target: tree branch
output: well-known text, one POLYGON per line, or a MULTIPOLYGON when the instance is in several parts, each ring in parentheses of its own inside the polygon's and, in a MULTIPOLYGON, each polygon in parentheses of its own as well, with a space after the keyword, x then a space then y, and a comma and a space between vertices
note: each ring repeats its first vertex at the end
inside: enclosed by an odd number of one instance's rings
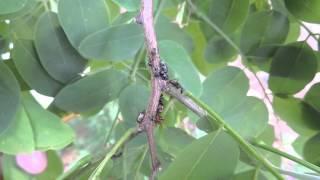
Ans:
POLYGON ((151 85, 152 89, 147 108, 144 114, 143 121, 139 122, 140 128, 146 132, 148 141, 149 148, 152 164, 152 174, 150 178, 151 180, 155 177, 158 170, 160 166, 160 163, 157 157, 156 147, 154 137, 154 129, 155 125, 154 120, 157 113, 160 97, 162 90, 166 83, 166 82, 159 77, 154 74, 159 74, 160 66, 160 58, 154 26, 153 15, 153 0, 141 0, 141 8, 140 13, 137 18, 137 22, 139 22, 143 25, 146 48, 149 60, 149 63, 151 71, 151 85))

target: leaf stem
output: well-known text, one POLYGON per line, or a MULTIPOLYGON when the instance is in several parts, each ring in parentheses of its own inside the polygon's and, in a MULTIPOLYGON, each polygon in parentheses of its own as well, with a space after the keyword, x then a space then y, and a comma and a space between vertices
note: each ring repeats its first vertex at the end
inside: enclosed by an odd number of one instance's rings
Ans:
POLYGON ((274 175, 277 179, 282 180, 283 178, 273 167, 271 163, 264 158, 253 148, 251 144, 250 144, 245 140, 230 126, 226 123, 224 121, 221 117, 204 103, 196 98, 191 93, 187 92, 187 96, 191 98, 194 101, 210 115, 215 122, 219 125, 223 126, 227 131, 241 146, 248 154, 252 156, 257 160, 269 171, 274 175))
POLYGON ((138 163, 138 164, 135 176, 134 175, 134 180, 138 180, 139 178, 138 179, 139 172, 140 170, 146 155, 148 151, 148 147, 145 145, 143 148, 144 150, 138 163))
POLYGON ((296 157, 281 151, 275 148, 268 146, 265 144, 261 142, 253 142, 252 144, 257 147, 273 153, 286 158, 299 164, 320 174, 320 168, 317 166, 304 160, 300 159, 296 157))
POLYGON ((131 79, 134 83, 136 80, 136 74, 138 69, 141 62, 145 57, 146 53, 145 55, 146 52, 145 49, 145 45, 143 45, 140 49, 139 53, 132 66, 131 72, 129 78, 130 76, 130 81, 131 79))
POLYGON ((243 56, 243 54, 241 50, 235 42, 227 35, 215 24, 204 14, 193 4, 191 0, 187 0, 187 2, 191 8, 193 12, 197 15, 202 19, 210 26, 220 35, 237 51, 238 51, 241 56, 243 56))
POLYGON ((89 178, 89 180, 99 180, 99 177, 106 164, 108 163, 111 158, 118 150, 122 145, 134 135, 138 132, 137 131, 135 128, 131 128, 121 137, 109 152, 110 153, 107 153, 105 157, 99 165, 94 171, 89 178))
POLYGON ((120 114, 120 111, 119 108, 114 119, 113 120, 111 127, 106 137, 105 144, 109 141, 113 131, 116 126, 119 114, 120 114))

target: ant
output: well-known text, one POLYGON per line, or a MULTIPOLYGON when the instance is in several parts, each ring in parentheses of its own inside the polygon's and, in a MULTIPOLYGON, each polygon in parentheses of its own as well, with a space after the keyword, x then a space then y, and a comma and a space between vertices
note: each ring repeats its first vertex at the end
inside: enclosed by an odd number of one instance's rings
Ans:
POLYGON ((161 124, 161 121, 162 123, 164 119, 161 117, 161 113, 163 112, 164 108, 164 101, 163 94, 160 95, 159 103, 157 108, 157 112, 155 118, 154 117, 154 122, 157 124, 161 124))
POLYGON ((176 89, 180 90, 181 95, 184 91, 184 89, 181 85, 177 80, 169 80, 169 83, 175 87, 176 89))

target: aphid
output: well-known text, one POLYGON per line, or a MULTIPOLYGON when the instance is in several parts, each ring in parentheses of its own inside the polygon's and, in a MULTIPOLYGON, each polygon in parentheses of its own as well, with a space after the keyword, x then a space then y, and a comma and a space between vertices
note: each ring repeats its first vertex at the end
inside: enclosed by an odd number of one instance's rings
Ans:
POLYGON ((134 22, 140 25, 144 24, 143 23, 142 19, 141 14, 139 14, 134 18, 134 22))
POLYGON ((150 53, 151 57, 158 55, 157 54, 157 49, 156 48, 152 48, 150 53))
POLYGON ((161 60, 160 63, 160 67, 161 71, 163 71, 165 73, 169 72, 168 71, 167 65, 161 60))
POLYGON ((173 85, 175 88, 179 89, 181 94, 182 94, 184 90, 180 83, 176 80, 170 80, 169 83, 173 85))
POLYGON ((161 60, 159 65, 160 67, 160 76, 162 80, 168 80, 169 78, 168 73, 168 69, 166 64, 161 60))
POLYGON ((155 117, 154 122, 157 124, 161 124, 162 123, 164 119, 159 115, 161 114, 157 114, 155 117))
POLYGON ((140 112, 137 118, 137 123, 141 124, 145 115, 145 114, 144 110, 143 112, 140 112))

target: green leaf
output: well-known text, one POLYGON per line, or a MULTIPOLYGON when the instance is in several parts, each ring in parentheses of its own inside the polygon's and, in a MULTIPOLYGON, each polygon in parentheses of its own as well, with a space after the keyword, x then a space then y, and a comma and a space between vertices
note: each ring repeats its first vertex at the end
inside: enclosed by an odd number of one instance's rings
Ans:
POLYGON ((72 129, 61 121, 58 117, 51 113, 43 109, 28 92, 24 92, 22 96, 23 98, 18 111, 15 118, 13 125, 4 132, 0 137, 0 151, 9 154, 25 153, 34 151, 35 150, 41 150, 60 149, 65 146, 69 144, 73 140, 74 136, 72 129))
POLYGON ((241 0, 243 1, 235 0, 204 0, 197 2, 197 3, 201 10, 209 17, 212 22, 218 26, 224 31, 228 33, 235 31, 245 20, 249 11, 249 0, 241 0))
POLYGON ((288 33, 287 38, 285 42, 286 44, 289 43, 295 42, 297 41, 299 37, 301 32, 300 33, 301 28, 300 30, 300 24, 297 22, 290 22, 289 32, 288 33))
POLYGON ((267 45, 274 45, 283 43, 286 39, 289 29, 289 21, 287 17, 280 13, 276 11, 260 11, 262 12, 257 12, 250 15, 247 20, 242 30, 241 36, 240 43, 241 50, 245 53, 252 53, 256 48, 267 45))
MULTIPOLYGON (((249 88, 249 83, 247 78, 244 73, 240 69, 232 67, 227 67, 216 71, 209 75, 203 84, 203 91, 201 97, 201 99, 205 102, 224 118, 226 121, 228 123, 244 137, 249 138, 257 137, 264 129, 267 125, 268 119, 268 112, 263 102, 253 97, 247 97, 246 95, 249 88)), ((203 121, 204 119, 200 120, 203 121)))
POLYGON ((320 133, 317 134, 309 139, 305 144, 303 150, 303 157, 308 161, 318 166, 320 166, 320 145, 319 147, 320 139, 320 133))
POLYGON ((66 83, 77 77, 84 69, 86 64, 86 60, 81 57, 76 50, 72 47, 59 24, 58 19, 55 13, 47 12, 42 14, 37 23, 35 34, 35 46, 40 58, 41 63, 46 71, 55 79, 63 83, 66 83))
POLYGON ((232 60, 232 58, 236 56, 237 52, 223 37, 218 36, 214 36, 209 41, 205 50, 205 57, 208 62, 213 63, 221 63, 226 62, 232 60))
POLYGON ((166 171, 163 172, 159 179, 161 180, 184 179, 184 180, 191 179, 211 180, 214 179, 228 179, 233 173, 237 165, 238 160, 239 156, 239 150, 237 145, 231 137, 225 133, 214 132, 193 142, 185 148, 171 164, 166 171))
POLYGON ((320 23, 320 10, 319 12, 320 6, 320 1, 316 0, 284 0, 286 6, 289 11, 297 18, 307 22, 314 23, 320 23))
POLYGON ((27 82, 30 87, 34 89, 38 92, 45 95, 50 96, 55 96, 60 89, 62 88, 62 84, 52 78, 43 68, 40 63, 38 58, 32 40, 18 40, 14 42, 15 46, 12 53, 14 63, 22 77, 27 82))
POLYGON ((111 69, 107 69, 85 77, 63 88, 57 95, 54 101, 55 105, 64 110, 75 112, 86 112, 97 108, 101 108, 108 102, 113 100, 117 98, 120 92, 128 83, 127 76, 123 73, 119 71, 111 69))
POLYGON ((296 93, 304 88, 306 84, 308 84, 313 78, 317 71, 317 58, 312 50, 306 43, 302 42, 298 42, 284 46, 279 48, 274 57, 271 66, 270 71, 269 86, 273 93, 278 94, 292 94, 296 93))
POLYGON ((172 70, 174 77, 171 77, 171 79, 176 79, 180 82, 183 87, 187 89, 195 95, 197 96, 200 95, 202 88, 200 81, 200 78, 197 72, 196 68, 192 62, 191 59, 186 51, 183 47, 176 43, 172 41, 166 41, 160 41, 159 45, 160 53, 161 58, 166 62, 171 70, 172 70))
POLYGON ((14 75, 6 65, 0 60, 0 110, 1 108, 0 115, 0 134, 7 130, 9 126, 13 123, 14 117, 16 113, 18 110, 20 98, 20 88, 18 83, 14 75))
POLYGON ((234 67, 227 67, 220 69, 211 73, 203 83, 203 90, 201 98, 210 106, 215 108, 213 109, 218 112, 223 112, 223 110, 227 110, 234 106, 238 102, 242 102, 246 98, 246 94, 249 89, 249 82, 247 78, 243 72, 239 69, 234 67))
POLYGON ((179 44, 183 46, 188 52, 192 52, 194 48, 193 40, 192 39, 189 34, 188 34, 175 23, 171 22, 168 18, 164 16, 160 16, 155 26, 156 34, 157 32, 157 37, 158 41, 169 40, 174 41, 179 44))
MULTIPOLYGON (((22 8, 17 11, 11 13, 5 14, 1 14, 0 12, 0 20, 13 20, 17 18, 19 18, 30 13, 35 9, 38 4, 39 3, 35 0, 13 0, 16 1, 26 1, 26 3, 22 8)), ((4 3, 4 1, 7 2, 6 0, 2 0, 4 3)))
POLYGON ((166 128, 159 132, 159 137, 160 135, 158 142, 163 151, 164 151, 167 153, 168 153, 174 157, 177 157, 182 150, 188 145, 193 142, 194 138, 181 129, 172 127, 170 128, 166 128))
POLYGON ((272 125, 268 125, 265 129, 256 139, 257 142, 261 141, 266 144, 270 146, 272 146, 275 140, 275 134, 274 127, 272 125))
POLYGON ((27 39, 32 40, 34 39, 34 35, 35 27, 37 20, 38 17, 28 14, 28 15, 17 18, 16 18, 13 20, 11 20, 9 25, 10 31, 14 39, 27 39))
POLYGON ((134 57, 143 43, 143 34, 142 30, 140 26, 136 24, 124 24, 115 26, 99 31, 88 36, 81 42, 79 50, 83 56, 90 59, 103 60, 120 61, 129 59, 134 57))
POLYGON ((16 66, 13 61, 14 60, 9 59, 11 60, 8 60, 4 61, 4 63, 11 71, 14 75, 16 79, 17 80, 20 87, 20 90, 23 91, 31 90, 31 89, 27 84, 18 71, 16 66))
POLYGON ((0 0, 0 14, 7 14, 16 12, 20 10, 26 5, 28 0, 8 0, 10 1, 4 0, 0 0))
POLYGON ((280 116, 282 120, 286 121, 290 127, 302 136, 307 136, 314 135, 320 128, 320 124, 318 120, 319 118, 319 113, 302 102, 301 100, 293 98, 283 98, 275 97, 274 100, 273 104, 275 112, 280 116))
POLYGON ((304 99, 306 103, 307 103, 319 112, 320 112, 320 83, 316 83, 318 84, 314 84, 305 96, 304 99))
POLYGON ((148 100, 150 94, 150 90, 148 88, 141 84, 134 84, 136 85, 131 85, 125 88, 121 93, 119 99, 119 104, 121 113, 123 116, 124 121, 131 126, 137 125, 136 124, 137 118, 139 113, 145 110, 147 106, 148 100))
POLYGON ((204 53, 203 53, 206 47, 205 47, 207 43, 204 35, 201 29, 200 30, 200 25, 198 21, 192 21, 190 20, 189 24, 186 28, 186 30, 191 37, 194 43, 194 49, 191 55, 193 63, 194 63, 198 70, 198 71, 204 75, 206 75, 213 71, 214 68, 217 68, 217 65, 208 63, 208 61, 206 61, 204 57, 204 53))
POLYGON ((29 174, 16 166, 16 160, 14 156, 6 155, 3 158, 2 163, 4 178, 7 179, 11 179, 28 180, 32 179, 39 180, 43 180, 56 179, 63 171, 63 165, 61 160, 57 153, 54 151, 48 151, 47 153, 46 151, 47 159, 47 166, 44 172, 41 173, 36 175, 29 174))
POLYGON ((108 27, 109 22, 108 11, 108 7, 105 0, 89 0, 91 1, 83 0, 60 0, 58 3, 58 15, 60 23, 72 45, 76 48, 78 48, 82 40, 87 36, 93 33, 108 27), (72 9, 72 11, 69 10, 72 9))
POLYGON ((128 11, 130 12, 139 10, 140 6, 140 2, 142 1, 139 0, 111 0, 120 6, 124 8, 128 11))
POLYGON ((251 170, 235 174, 232 178, 232 180, 267 180, 267 178, 258 170, 260 169, 253 169, 255 170, 251 170))

